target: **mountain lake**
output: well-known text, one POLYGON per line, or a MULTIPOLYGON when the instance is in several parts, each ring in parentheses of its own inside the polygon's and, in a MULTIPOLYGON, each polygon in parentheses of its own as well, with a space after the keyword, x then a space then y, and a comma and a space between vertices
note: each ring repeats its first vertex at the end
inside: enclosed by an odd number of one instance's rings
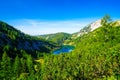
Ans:
POLYGON ((72 50, 76 47, 68 45, 65 45, 63 46, 59 49, 53 51, 54 54, 67 53, 72 51, 72 50))

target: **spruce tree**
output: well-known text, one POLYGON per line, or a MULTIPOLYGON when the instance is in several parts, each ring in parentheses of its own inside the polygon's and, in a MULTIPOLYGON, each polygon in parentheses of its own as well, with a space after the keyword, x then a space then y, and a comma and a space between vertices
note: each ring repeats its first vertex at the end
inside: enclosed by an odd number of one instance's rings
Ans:
POLYGON ((27 59, 27 65, 29 72, 29 73, 33 73, 34 71, 34 67, 33 60, 30 54, 29 56, 28 54, 27 59))
POLYGON ((33 60, 30 54, 29 56, 28 54, 27 59, 27 66, 29 73, 28 79, 30 79, 34 80, 35 78, 35 76, 34 73, 35 75, 34 71, 34 67, 33 60))
POLYGON ((2 57, 1 66, 1 79, 6 80, 4 79, 9 80, 11 78, 12 74, 11 68, 12 70, 11 65, 11 61, 9 57, 7 55, 5 50, 2 57))
POLYGON ((17 77, 15 78, 19 77, 21 68, 20 61, 19 57, 17 56, 16 56, 13 66, 14 77, 17 77))
POLYGON ((106 26, 108 23, 109 21, 110 23, 111 19, 109 15, 105 15, 102 19, 101 21, 101 25, 104 26, 106 26))

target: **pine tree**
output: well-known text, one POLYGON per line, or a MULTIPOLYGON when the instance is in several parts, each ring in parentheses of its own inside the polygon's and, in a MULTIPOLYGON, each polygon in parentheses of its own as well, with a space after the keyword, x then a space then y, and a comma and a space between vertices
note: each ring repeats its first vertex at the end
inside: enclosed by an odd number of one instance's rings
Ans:
POLYGON ((33 60, 30 54, 29 56, 28 54, 27 59, 27 66, 29 73, 28 79, 30 79, 34 80, 35 78, 34 71, 34 67, 33 60))
POLYGON ((9 57, 7 55, 5 51, 4 52, 2 57, 1 66, 1 79, 6 80, 4 79, 9 80, 11 78, 12 74, 11 71, 12 73, 11 68, 11 61, 9 57))
POLYGON ((30 73, 35 71, 34 70, 33 60, 30 54, 29 56, 28 54, 27 59, 27 66, 30 73))
POLYGON ((14 77, 17 77, 15 78, 19 77, 21 68, 20 61, 19 57, 17 56, 16 56, 13 66, 14 77))
POLYGON ((109 15, 105 15, 102 19, 101 21, 101 25, 106 26, 108 23, 109 21, 110 23, 111 19, 109 15))
POLYGON ((28 69, 27 71, 26 60, 23 58, 20 59, 21 69, 21 73, 27 73, 28 69))

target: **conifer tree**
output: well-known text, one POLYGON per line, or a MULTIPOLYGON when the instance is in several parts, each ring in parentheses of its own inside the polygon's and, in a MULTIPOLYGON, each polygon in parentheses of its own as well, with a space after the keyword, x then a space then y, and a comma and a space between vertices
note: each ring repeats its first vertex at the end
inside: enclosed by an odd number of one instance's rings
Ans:
POLYGON ((34 71, 33 59, 32 59, 31 55, 28 55, 27 58, 27 65, 29 73, 33 73, 34 71))
POLYGON ((1 66, 1 79, 6 80, 4 79, 9 80, 10 79, 12 75, 11 66, 11 61, 9 57, 7 55, 5 50, 2 57, 1 66))
POLYGON ((20 61, 19 57, 17 55, 16 57, 13 65, 13 69, 14 75, 15 77, 19 77, 21 68, 20 61))
POLYGON ((101 21, 101 25, 106 26, 108 22, 112 21, 111 20, 110 16, 109 15, 105 15, 102 19, 101 21))
POLYGON ((35 76, 34 73, 35 75, 34 71, 34 67, 33 60, 30 54, 29 56, 28 54, 27 59, 27 66, 29 73, 28 79, 31 80, 29 79, 35 80, 35 76))

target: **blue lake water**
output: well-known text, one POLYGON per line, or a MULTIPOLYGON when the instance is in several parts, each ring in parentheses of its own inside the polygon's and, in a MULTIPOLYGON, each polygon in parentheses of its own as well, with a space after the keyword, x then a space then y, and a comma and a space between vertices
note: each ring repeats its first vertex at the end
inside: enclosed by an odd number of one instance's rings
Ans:
POLYGON ((55 54, 66 53, 71 52, 74 48, 74 46, 62 46, 61 48, 54 51, 52 52, 55 54))

